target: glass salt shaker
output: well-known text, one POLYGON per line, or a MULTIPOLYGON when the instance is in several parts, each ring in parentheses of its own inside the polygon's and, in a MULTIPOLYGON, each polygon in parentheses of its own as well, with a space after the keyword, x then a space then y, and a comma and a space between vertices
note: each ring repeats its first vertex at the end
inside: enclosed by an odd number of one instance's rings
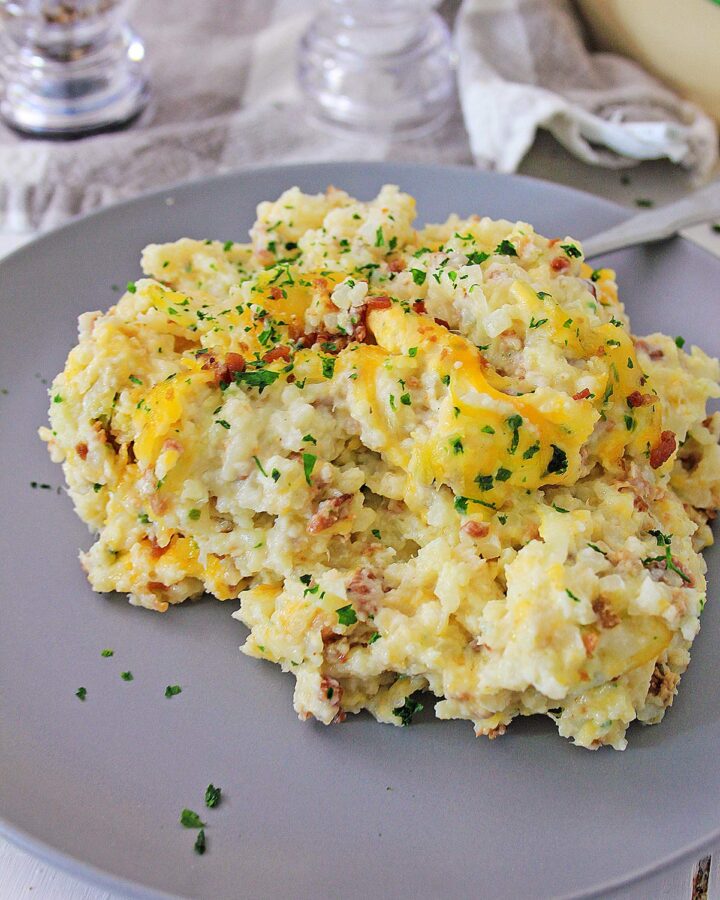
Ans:
POLYGON ((436 130, 450 117, 455 105, 455 87, 452 44, 448 28, 435 9, 438 0, 324 0, 319 11, 302 38, 298 59, 298 79, 311 115, 325 124, 343 131, 401 137, 417 136, 436 130))
POLYGON ((7 125, 25 135, 48 138, 73 138, 122 127, 130 123, 142 111, 149 97, 144 62, 144 45, 126 23, 128 0, 0 0, 0 73, 4 82, 0 102, 0 115, 7 125))

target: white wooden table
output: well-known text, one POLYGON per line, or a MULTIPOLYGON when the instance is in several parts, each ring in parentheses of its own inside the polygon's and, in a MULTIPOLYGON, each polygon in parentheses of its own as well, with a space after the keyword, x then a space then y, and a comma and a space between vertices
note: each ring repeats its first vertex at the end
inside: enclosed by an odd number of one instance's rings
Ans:
MULTIPOLYGON (((522 168, 523 173, 574 186, 634 208, 636 199, 651 199, 658 205, 679 197, 690 191, 692 186, 683 171, 667 163, 649 163, 630 171, 627 178, 622 178, 620 173, 589 167, 572 158, 549 137, 540 137, 522 168)), ((26 897, 35 900, 120 900, 122 895, 93 887, 32 857, 0 838, 0 900, 15 900, 26 897)), ((711 866, 706 889, 700 884, 693 892, 698 860, 690 860, 612 895, 617 900, 694 900, 720 900, 720 846, 713 848, 717 865, 711 866)), ((684 235, 720 257, 720 234, 703 224, 687 230, 684 235)), ((0 230, 0 258, 31 239, 34 235, 4 233, 0 230)))

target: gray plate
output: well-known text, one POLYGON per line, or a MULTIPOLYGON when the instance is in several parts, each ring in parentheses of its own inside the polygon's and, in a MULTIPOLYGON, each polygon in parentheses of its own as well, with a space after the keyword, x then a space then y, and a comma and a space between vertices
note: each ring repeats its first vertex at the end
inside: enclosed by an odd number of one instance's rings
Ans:
MULTIPOLYGON (((586 752, 560 739, 548 721, 516 721, 501 741, 476 740, 468 723, 435 721, 429 714, 405 730, 380 725, 364 714, 336 728, 298 721, 291 705, 293 679, 270 665, 238 654, 244 630, 229 617, 238 603, 206 600, 161 615, 129 607, 123 597, 94 595, 75 557, 91 540, 64 493, 30 487, 30 481, 61 485, 61 475, 35 434, 46 415, 45 379, 59 371, 75 339, 77 314, 112 304, 119 286, 139 275, 138 257, 143 244, 189 236, 244 239, 257 203, 295 184, 314 192, 332 183, 367 199, 385 182, 393 182, 417 196, 419 220, 441 221, 452 211, 530 220, 543 233, 582 237, 622 220, 622 209, 585 194, 537 181, 457 169, 388 164, 334 164, 249 171, 147 196, 73 223, 12 255, 0 264, 0 389, 0 477, 3 523, 0 557, 0 832, 51 861, 118 890, 200 897, 546 897, 607 890, 700 848, 718 835, 720 716, 714 687, 720 616, 711 601, 678 700, 660 727, 632 727, 627 752, 586 752), (201 859, 193 853, 194 834, 177 823, 185 805, 205 813, 209 850, 201 859), (210 780, 224 789, 225 802, 216 810, 203 810, 203 791, 210 780), (180 682, 183 694, 166 700, 164 688, 180 682), (86 703, 73 696, 80 685, 88 688, 86 703), (135 674, 130 684, 119 677, 127 668, 135 674), (113 659, 100 658, 104 647, 116 650, 113 659)), ((657 247, 624 252, 612 259, 637 333, 663 329, 720 355, 717 296, 720 262, 679 238, 657 247)), ((708 553, 712 586, 718 583, 719 556, 708 553)))

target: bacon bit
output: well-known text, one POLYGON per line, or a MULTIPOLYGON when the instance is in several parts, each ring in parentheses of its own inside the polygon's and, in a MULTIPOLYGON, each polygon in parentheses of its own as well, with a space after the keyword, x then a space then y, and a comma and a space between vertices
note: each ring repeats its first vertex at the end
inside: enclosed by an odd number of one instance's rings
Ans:
POLYGON ((450 330, 450 326, 448 322, 440 318, 435 317, 437 318, 434 318, 435 323, 441 326, 447 328, 445 329, 450 330))
POLYGON ((358 569, 346 584, 346 597, 358 611, 367 615, 376 613, 378 604, 384 593, 384 588, 382 580, 374 571, 366 567, 358 569))
POLYGON ((589 398, 591 392, 588 387, 578 392, 573 395, 572 399, 577 401, 589 398))
POLYGON ((342 687, 337 680, 327 675, 323 675, 320 682, 320 695, 323 701, 327 700, 333 706, 339 709, 343 691, 342 687))
POLYGON ((672 431, 666 430, 661 432, 660 438, 657 444, 651 449, 649 459, 652 468, 656 469, 663 465, 671 456, 676 449, 677 443, 675 434, 672 431))
POLYGON ((275 257, 269 250, 265 249, 261 249, 256 251, 256 255, 258 259, 263 266, 269 265, 275 262, 275 257))
POLYGON ((162 452, 170 450, 173 450, 179 453, 183 452, 183 446, 176 440, 172 438, 167 438, 163 443, 161 447, 162 452))
POLYGON ((401 259, 393 259, 388 263, 388 267, 389 271, 396 273, 403 271, 406 267, 405 261, 401 259))
POLYGON ((586 651, 587 656, 591 656, 596 648, 599 641, 597 633, 589 631, 582 634, 582 641, 586 651))
POLYGON ((548 247, 552 247, 559 243, 560 239, 560 238, 556 237, 548 240, 548 247))
POLYGON ((620 618, 614 610, 608 600, 601 596, 596 598, 592 602, 592 608, 596 615, 601 626, 608 629, 616 627, 620 622, 620 618))
POLYGON ((94 420, 92 424, 96 431, 102 443, 106 443, 113 449, 115 453, 119 453, 121 446, 113 434, 109 426, 104 424, 98 420, 94 420))
POLYGON ((342 495, 324 500, 319 503, 317 511, 312 515, 307 524, 306 529, 309 534, 317 534, 331 527, 340 521, 348 517, 348 513, 347 506, 352 499, 352 494, 344 494, 342 495))
POLYGON ((327 291, 328 283, 326 279, 322 277, 316 277, 313 281, 313 286, 318 289, 322 291, 327 291))
POLYGON ((552 260, 550 264, 552 270, 559 273, 569 268, 570 262, 567 258, 563 256, 564 257, 557 257, 552 260))
POLYGON ((75 449, 79 457, 84 461, 87 457, 89 449, 87 443, 81 442, 76 445, 75 449))
POLYGON ((276 286, 272 286, 269 293, 270 298, 274 300, 280 300, 284 298, 283 290, 276 286))
POLYGON ((160 546, 154 538, 149 539, 150 547, 151 547, 150 552, 151 557, 158 558, 165 554, 170 548, 170 543, 164 546, 160 546))
POLYGON ((642 350, 653 360, 657 360, 664 357, 664 353, 661 349, 653 347, 644 339, 635 339, 635 347, 642 350))
POLYGON ((489 740, 494 740, 502 736, 506 733, 507 727, 506 725, 501 723, 486 732, 486 736, 487 736, 489 740))
POLYGON ((364 307, 366 313, 372 310, 379 309, 386 309, 392 307, 392 302, 389 296, 385 295, 381 295, 376 297, 371 297, 366 300, 364 307))
POLYGON ((655 399, 653 395, 649 394, 643 394, 639 391, 635 389, 627 398, 628 407, 636 408, 654 403, 655 399))
POLYGON ((479 522, 474 520, 470 520, 461 526, 460 530, 471 538, 476 539, 485 538, 491 529, 487 523, 479 522))
POLYGON ((149 581, 147 585, 148 589, 153 592, 160 592, 168 590, 169 586, 161 582, 153 581, 149 581))
POLYGON ((424 301, 418 299, 414 301, 412 306, 413 310, 416 314, 426 314, 427 310, 424 301))
POLYGON ((278 345, 265 353, 261 359, 265 362, 271 362, 281 358, 286 361, 290 360, 291 353, 290 348, 284 345, 278 345))
POLYGON ((679 676, 661 663, 656 663, 654 670, 649 683, 648 694, 652 696, 656 696, 664 706, 671 706, 676 690, 676 686, 679 680, 679 676))
POLYGON ((214 380, 216 384, 226 383, 230 383, 233 379, 235 373, 244 371, 245 367, 245 360, 240 354, 233 352, 229 352, 223 361, 213 356, 208 357, 202 368, 205 370, 212 370, 214 374, 214 380))
POLYGON ((636 495, 633 501, 634 508, 639 511, 642 512, 648 511, 649 507, 645 500, 639 495, 636 495))
POLYGON ((287 376, 286 380, 288 384, 289 384, 293 383, 296 379, 295 375, 291 373, 287 376))

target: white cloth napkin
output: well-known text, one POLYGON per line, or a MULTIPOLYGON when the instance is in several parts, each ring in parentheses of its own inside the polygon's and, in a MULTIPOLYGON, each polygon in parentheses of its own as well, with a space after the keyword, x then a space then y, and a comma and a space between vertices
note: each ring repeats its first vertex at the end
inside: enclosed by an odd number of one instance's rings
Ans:
POLYGON ((459 92, 475 162, 506 172, 514 172, 533 142, 538 127, 546 128, 575 155, 589 163, 616 168, 628 166, 639 160, 666 158, 693 171, 701 181, 710 171, 718 159, 718 136, 713 122, 697 106, 676 96, 630 60, 612 53, 590 53, 585 47, 577 17, 567 0, 465 0, 459 13, 456 32, 459 66, 459 92))
MULTIPOLYGON (((557 0, 464 0, 456 22, 461 109, 439 132, 419 140, 393 141, 373 135, 343 138, 323 131, 305 120, 295 77, 295 47, 317 8, 317 0, 174 0, 170 13, 164 0, 143 0, 135 5, 133 22, 146 44, 154 100, 138 122, 126 131, 65 143, 21 139, 0 125, 0 231, 19 233, 47 229, 70 217, 157 187, 256 164, 341 159, 398 159, 429 162, 470 163, 513 172, 531 144, 537 127, 547 127, 578 156, 606 166, 627 163, 618 153, 629 153, 638 159, 665 155, 704 174, 712 163, 716 139, 712 124, 691 105, 683 103, 623 59, 586 53, 570 10, 557 0), (605 142, 612 150, 596 147, 605 142)), ((447 0, 441 8, 451 25, 456 16, 458 0, 447 0)))

